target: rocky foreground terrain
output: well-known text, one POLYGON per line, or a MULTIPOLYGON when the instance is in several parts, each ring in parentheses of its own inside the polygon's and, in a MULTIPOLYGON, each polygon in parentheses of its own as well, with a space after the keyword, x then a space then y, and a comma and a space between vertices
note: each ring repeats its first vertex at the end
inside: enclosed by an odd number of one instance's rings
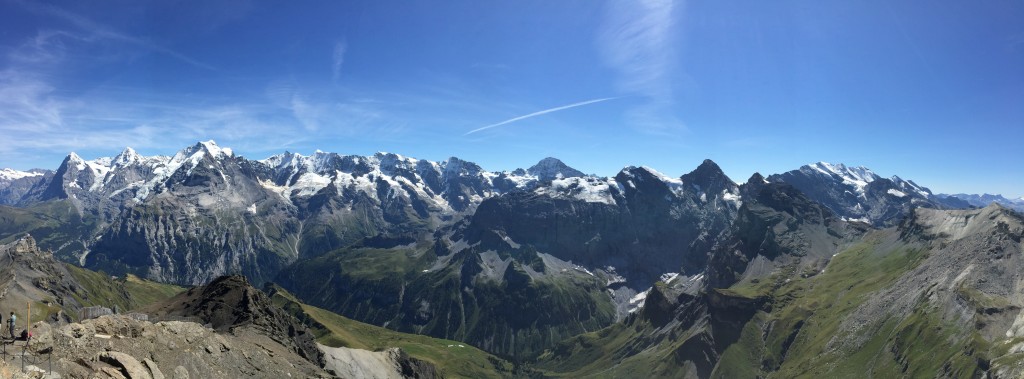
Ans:
POLYGON ((300 358, 284 346, 258 333, 223 334, 194 322, 168 321, 155 323, 140 321, 124 316, 103 316, 99 318, 57 327, 41 322, 33 325, 35 336, 29 350, 39 353, 52 349, 55 371, 68 378, 212 378, 251 377, 282 378, 331 377, 327 372, 308 361, 300 358))
POLYGON ((71 267, 55 260, 52 254, 40 250, 30 235, 0 247, 0 304, 6 309, 16 309, 21 316, 25 303, 34 303, 30 341, 6 341, 4 358, 0 364, 0 377, 5 378, 236 378, 246 377, 259 378, 433 378, 442 376, 433 365, 415 358, 396 348, 374 351, 326 346, 317 343, 306 325, 274 305, 266 294, 253 287, 242 276, 226 276, 140 308, 146 313, 115 314, 74 322, 82 309, 98 300, 108 303, 116 296, 124 309, 142 305, 137 286, 133 290, 107 276, 71 267))
POLYGON ((21 341, 8 346, 8 351, 20 354, 24 349, 30 366, 22 372, 20 356, 8 357, 5 366, 0 365, 0 375, 5 378, 150 378, 154 379, 221 378, 425 378, 440 377, 432 365, 412 358, 398 348, 377 352, 357 349, 335 348, 314 344, 314 348, 319 347, 324 364, 320 366, 297 354, 294 348, 276 341, 274 337, 248 327, 236 327, 229 333, 219 332, 211 326, 189 321, 141 321, 126 315, 110 315, 65 325, 37 322, 32 325, 33 339, 27 347, 21 341))

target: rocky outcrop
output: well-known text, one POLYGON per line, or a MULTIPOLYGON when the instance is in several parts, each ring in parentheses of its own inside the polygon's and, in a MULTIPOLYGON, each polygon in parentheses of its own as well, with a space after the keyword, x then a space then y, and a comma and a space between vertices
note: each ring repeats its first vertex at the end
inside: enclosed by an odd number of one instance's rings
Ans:
POLYGON ((418 359, 410 357, 398 347, 376 352, 340 347, 319 346, 325 352, 326 362, 325 368, 339 377, 357 379, 392 379, 415 378, 429 379, 444 378, 433 365, 418 359))
POLYGON ((196 318, 209 325, 216 331, 239 334, 248 330, 265 336, 292 350, 294 353, 320 367, 324 365, 323 353, 316 346, 315 338, 308 328, 289 314, 273 305, 266 294, 250 285, 244 276, 233 275, 221 277, 204 286, 193 288, 166 301, 148 307, 145 311, 159 318, 168 317, 185 317, 196 318))
MULTIPOLYGON (((62 310, 51 312, 52 317, 70 321, 69 313, 76 314, 83 306, 78 299, 95 301, 100 299, 90 299, 90 295, 68 270, 64 263, 57 261, 51 253, 40 249, 31 235, 25 235, 12 243, 0 246, 0 310, 19 310, 19 317, 26 303, 44 304, 62 310)), ((129 294, 121 292, 121 297, 128 298, 129 294)))
MULTIPOLYGON (((133 378, 150 379, 179 378, 286 378, 440 378, 444 377, 433 364, 414 358, 397 348, 377 352, 355 349, 333 348, 311 343, 318 353, 323 366, 310 361, 306 356, 310 352, 299 349, 287 340, 281 340, 279 331, 270 329, 279 317, 275 312, 256 311, 246 304, 263 302, 256 296, 234 296, 246 291, 220 291, 238 284, 236 278, 225 278, 229 283, 217 283, 205 295, 239 300, 231 310, 228 303, 213 304, 200 298, 191 298, 200 304, 193 310, 206 309, 197 313, 207 316, 206 325, 188 321, 163 321, 155 323, 121 315, 111 315, 63 325, 38 322, 32 325, 33 343, 25 352, 31 356, 41 355, 53 360, 53 371, 59 378, 133 378), (226 317, 223 313, 236 312, 238 317, 226 317)), ((172 314, 164 313, 159 316, 167 319, 172 314)), ((176 318, 187 318, 179 314, 176 318)))
MULTIPOLYGON (((101 352, 98 356, 98 360, 111 365, 118 369, 126 378, 135 379, 151 379, 155 376, 148 368, 143 366, 143 364, 130 355, 125 353, 111 351, 109 352, 101 352)), ((162 372, 157 368, 156 373, 160 373, 162 377, 162 372)))
POLYGON ((56 327, 43 323, 33 324, 34 339, 29 353, 40 354, 52 354, 53 368, 63 378, 235 378, 243 377, 264 378, 331 378, 328 372, 298 356, 290 349, 259 334, 222 334, 196 323, 175 321, 152 323, 117 315, 112 315, 56 327))

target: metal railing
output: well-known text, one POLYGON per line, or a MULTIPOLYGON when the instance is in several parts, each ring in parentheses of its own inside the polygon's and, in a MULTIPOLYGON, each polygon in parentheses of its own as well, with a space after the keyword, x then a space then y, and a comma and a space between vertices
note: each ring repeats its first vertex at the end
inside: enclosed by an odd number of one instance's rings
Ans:
POLYGON ((49 374, 53 372, 52 367, 52 359, 53 347, 48 348, 41 351, 31 352, 29 350, 31 339, 25 341, 24 345, 18 346, 14 343, 18 340, 6 339, 2 339, 2 348, 0 348, 0 357, 5 361, 14 361, 20 359, 21 372, 25 373, 28 366, 34 366, 42 370, 41 364, 46 363, 46 373, 49 374))

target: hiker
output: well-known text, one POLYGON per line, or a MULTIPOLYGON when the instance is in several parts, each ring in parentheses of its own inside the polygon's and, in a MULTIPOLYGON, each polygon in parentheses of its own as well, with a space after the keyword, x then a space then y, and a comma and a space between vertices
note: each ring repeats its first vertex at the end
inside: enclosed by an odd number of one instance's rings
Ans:
POLYGON ((17 337, 15 336, 16 318, 15 313, 12 311, 8 320, 8 324, 10 336, 13 340, 17 337))

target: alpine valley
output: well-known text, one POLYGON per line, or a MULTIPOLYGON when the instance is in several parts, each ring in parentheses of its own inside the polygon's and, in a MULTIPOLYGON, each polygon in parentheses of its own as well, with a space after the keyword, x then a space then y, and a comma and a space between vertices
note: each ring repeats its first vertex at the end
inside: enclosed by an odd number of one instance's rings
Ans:
MULTIPOLYGON (((71 152, 56 170, 0 171, 0 245, 9 252, 0 259, 5 305, 29 300, 57 308, 38 317, 58 325, 78 321, 77 311, 88 305, 118 306, 155 316, 195 317, 210 327, 194 332, 225 358, 204 363, 231 375, 274 377, 283 373, 241 366, 249 347, 267 338, 304 363, 290 367, 300 376, 383 377, 847 377, 1019 377, 1024 374, 1024 219, 1019 202, 992 195, 940 195, 908 179, 881 177, 867 168, 818 162, 787 172, 734 181, 709 159, 679 177, 632 165, 609 177, 590 176, 549 157, 526 169, 496 173, 455 157, 437 163, 386 153, 358 157, 318 151, 309 156, 289 152, 253 161, 209 140, 183 149, 173 156, 141 156, 129 147, 115 157, 86 160, 71 152)), ((197 376, 209 371, 174 363, 197 376)), ((103 331, 113 327, 99 322, 84 326, 103 331)))

